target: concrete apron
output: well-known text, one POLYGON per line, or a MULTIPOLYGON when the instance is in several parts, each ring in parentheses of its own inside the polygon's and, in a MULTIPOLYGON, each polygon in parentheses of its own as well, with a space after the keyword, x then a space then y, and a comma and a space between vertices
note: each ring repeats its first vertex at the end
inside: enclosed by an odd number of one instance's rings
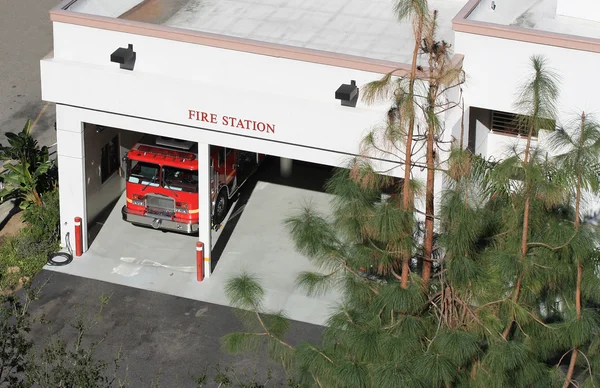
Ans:
MULTIPOLYGON (((241 217, 227 243, 210 278, 197 282, 195 247, 197 237, 148 229, 134 226, 121 219, 121 208, 125 202, 124 195, 117 203, 88 251, 68 265, 61 267, 46 266, 45 269, 221 305, 230 305, 224 291, 225 284, 231 278, 245 271, 258 277, 265 291, 264 305, 268 311, 284 311, 290 319, 315 324, 324 325, 332 310, 342 299, 336 290, 319 297, 308 297, 304 291, 295 287, 296 276, 303 271, 319 271, 304 256, 295 251, 289 234, 283 224, 284 219, 298 211, 303 204, 309 203, 322 213, 329 214, 330 195, 317 192, 263 182, 258 182, 241 214, 232 214, 235 204, 233 204, 225 222, 232 217, 241 217)), ((213 247, 221 235, 221 230, 212 233, 213 247)))

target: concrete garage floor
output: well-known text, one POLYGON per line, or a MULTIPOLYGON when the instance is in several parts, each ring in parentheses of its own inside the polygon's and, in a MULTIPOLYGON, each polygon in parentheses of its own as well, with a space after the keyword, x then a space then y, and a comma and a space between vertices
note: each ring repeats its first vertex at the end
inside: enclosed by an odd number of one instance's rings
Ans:
POLYGON ((114 208, 88 251, 65 267, 46 267, 50 270, 221 305, 230 305, 224 291, 224 284, 231 278, 245 271, 257 275, 266 291, 265 306, 270 311, 284 310, 291 319, 323 326, 340 297, 339 293, 333 292, 321 297, 307 297, 304 291, 294 286, 296 277, 302 271, 317 270, 305 257, 295 251, 287 230, 283 227, 283 220, 298 210, 302 204, 309 202, 320 211, 328 212, 330 196, 324 193, 258 180, 253 187, 245 187, 248 198, 244 206, 243 194, 238 205, 233 205, 224 229, 213 233, 213 258, 218 260, 210 278, 201 282, 196 281, 195 252, 196 237, 153 230, 134 226, 122 220, 120 210, 125 201, 123 196, 114 208))

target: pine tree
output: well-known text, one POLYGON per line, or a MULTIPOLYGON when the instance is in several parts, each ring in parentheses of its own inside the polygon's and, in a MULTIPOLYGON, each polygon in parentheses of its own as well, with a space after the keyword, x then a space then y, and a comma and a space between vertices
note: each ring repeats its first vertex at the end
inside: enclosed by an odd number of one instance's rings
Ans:
POLYGON ((423 247, 423 255, 422 278, 424 282, 428 282, 431 276, 432 258, 434 247, 434 229, 435 197, 434 199, 436 167, 438 157, 438 140, 443 130, 443 126, 438 117, 448 110, 455 108, 458 104, 453 101, 448 101, 444 96, 449 89, 456 88, 464 81, 464 74, 461 67, 451 62, 450 53, 451 45, 444 41, 436 41, 437 17, 437 10, 435 10, 430 22, 426 27, 426 32, 421 49, 426 56, 428 61, 427 94, 425 103, 423 107, 423 113, 427 128, 425 136, 426 146, 426 167, 427 171, 425 201, 425 233, 423 247))
MULTIPOLYGON (((233 333, 223 338, 224 347, 233 352, 254 348, 265 342, 272 357, 281 363, 307 387, 566 387, 579 381, 595 387, 600 366, 600 345, 597 306, 600 302, 598 227, 583 223, 582 197, 597 192, 600 139, 595 122, 582 115, 578 132, 555 131, 550 142, 560 155, 552 158, 537 142, 536 135, 556 120, 554 104, 558 93, 557 78, 549 69, 543 57, 532 57, 532 77, 522 86, 517 102, 519 127, 527 134, 524 149, 516 146, 509 157, 499 163, 485 160, 454 143, 447 161, 436 161, 433 153, 444 103, 441 92, 450 82, 440 81, 456 70, 446 66, 446 47, 426 35, 421 51, 429 55, 429 84, 418 97, 414 90, 424 84, 410 79, 392 80, 391 74, 373 86, 371 92, 392 91, 393 100, 382 138, 391 142, 381 147, 372 133, 365 144, 387 154, 402 150, 397 144, 405 143, 419 116, 412 109, 421 105, 427 131, 415 139, 428 145, 425 167, 430 171, 444 169, 445 189, 439 197, 437 239, 427 254, 437 265, 425 288, 415 275, 410 282, 407 267, 416 251, 426 252, 431 240, 421 238, 412 201, 418 183, 406 178, 398 195, 384 196, 391 180, 375 171, 366 158, 355 158, 346 169, 337 169, 325 188, 333 197, 330 218, 308 207, 285 221, 296 247, 318 267, 320 271, 300 273, 297 283, 313 296, 337 287, 343 297, 336 312, 330 317, 320 343, 292 346, 284 340, 287 327, 284 313, 263 310, 264 289, 250 274, 229 280, 226 291, 232 302, 250 314, 243 319, 249 328, 247 333, 233 333), (572 354, 565 374, 565 357, 572 354)), ((409 179, 416 164, 410 154, 404 156, 409 179)), ((427 181, 426 200, 433 200, 433 180, 427 181)), ((435 27, 435 14, 427 19, 435 27)))
MULTIPOLYGON (((557 162, 568 174, 568 184, 572 189, 572 197, 574 197, 574 227, 576 232, 580 232, 582 219, 581 208, 584 192, 597 194, 600 187, 598 172, 600 156, 600 125, 591 117, 582 112, 580 116, 571 123, 571 130, 560 129, 554 132, 550 140, 551 147, 561 153, 557 156, 557 162)), ((583 321, 587 319, 598 319, 591 310, 584 319, 584 308, 600 298, 600 295, 590 298, 582 298, 584 277, 584 269, 587 268, 586 273, 591 272, 592 282, 598 284, 594 271, 597 266, 594 255, 590 255, 589 251, 585 251, 581 254, 574 250, 573 257, 577 270, 575 295, 575 320, 572 327, 581 332, 574 335, 579 338, 574 340, 568 369, 563 388, 567 388, 575 383, 573 379, 579 352, 579 345, 589 343, 592 339, 594 330, 587 327, 583 321)), ((592 367, 587 365, 583 367, 583 376, 592 367)))
MULTIPOLYGON (((418 79, 423 76, 418 73, 418 59, 423 31, 430 22, 430 17, 427 0, 396 0, 394 10, 398 20, 411 19, 413 26, 413 32, 415 41, 409 77, 394 78, 394 72, 387 73, 381 80, 372 82, 366 85, 363 99, 367 102, 373 102, 378 99, 393 97, 394 103, 388 114, 388 122, 384 132, 384 142, 398 151, 402 142, 404 145, 404 178, 402 186, 402 209, 406 213, 403 235, 408 237, 414 226, 414 221, 410 214, 413 210, 414 203, 413 198, 414 192, 411 179, 413 146, 413 139, 416 127, 417 113, 415 107, 415 89, 418 79)), ((406 243, 399 246, 402 265, 401 275, 403 289, 408 287, 410 267, 411 250, 406 243)), ((366 138, 368 148, 374 148, 387 154, 398 157, 393 150, 389 151, 376 145, 374 133, 366 138)))
MULTIPOLYGON (((529 251, 530 223, 532 208, 532 202, 536 196, 547 197, 551 202, 558 195, 560 200, 560 187, 550 187, 542 184, 546 182, 539 150, 532 148, 532 139, 548 121, 556 119, 556 102, 558 95, 557 77, 552 71, 548 69, 544 58, 535 56, 531 60, 533 73, 527 81, 522 85, 516 106, 520 113, 518 117, 519 126, 527 132, 525 149, 522 154, 516 149, 515 155, 505 160, 496 169, 496 179, 509 185, 502 188, 505 192, 512 189, 509 179, 519 178, 522 196, 524 200, 520 243, 519 262, 522 268, 518 272, 515 286, 512 292, 512 302, 517 304, 521 294, 523 278, 526 274, 526 257, 529 251), (541 192, 545 189, 549 192, 541 192)), ((514 323, 514 317, 509 317, 503 333, 503 338, 508 339, 514 323)))

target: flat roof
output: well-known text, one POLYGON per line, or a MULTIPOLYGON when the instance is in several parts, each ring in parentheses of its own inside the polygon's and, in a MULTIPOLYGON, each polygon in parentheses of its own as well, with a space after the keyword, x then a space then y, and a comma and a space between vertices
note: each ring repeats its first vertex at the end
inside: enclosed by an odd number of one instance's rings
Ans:
MULTIPOLYGON (((414 45, 411 20, 398 21, 394 14, 392 0, 218 0, 76 0, 68 7, 71 11, 136 21, 263 42, 271 43, 406 64, 411 62, 414 45)), ((451 20, 469 0, 429 0, 430 10, 438 10, 438 38, 453 44, 454 36, 451 20)))
POLYGON ((558 0, 511 0, 495 1, 495 10, 491 6, 492 0, 484 0, 479 3, 467 17, 468 20, 485 22, 511 26, 516 26, 554 33, 565 34, 582 37, 595 38, 600 37, 600 22, 561 15, 557 13, 558 0))

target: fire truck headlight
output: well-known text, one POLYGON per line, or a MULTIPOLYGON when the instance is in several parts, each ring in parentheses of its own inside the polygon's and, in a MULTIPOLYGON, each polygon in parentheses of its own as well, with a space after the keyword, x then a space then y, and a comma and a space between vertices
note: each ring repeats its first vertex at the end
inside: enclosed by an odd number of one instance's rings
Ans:
POLYGON ((178 202, 177 204, 176 202, 175 212, 184 214, 188 214, 188 207, 187 203, 182 203, 178 202))
POLYGON ((145 206, 145 201, 143 197, 138 195, 133 194, 132 201, 131 203, 136 206, 145 206))

